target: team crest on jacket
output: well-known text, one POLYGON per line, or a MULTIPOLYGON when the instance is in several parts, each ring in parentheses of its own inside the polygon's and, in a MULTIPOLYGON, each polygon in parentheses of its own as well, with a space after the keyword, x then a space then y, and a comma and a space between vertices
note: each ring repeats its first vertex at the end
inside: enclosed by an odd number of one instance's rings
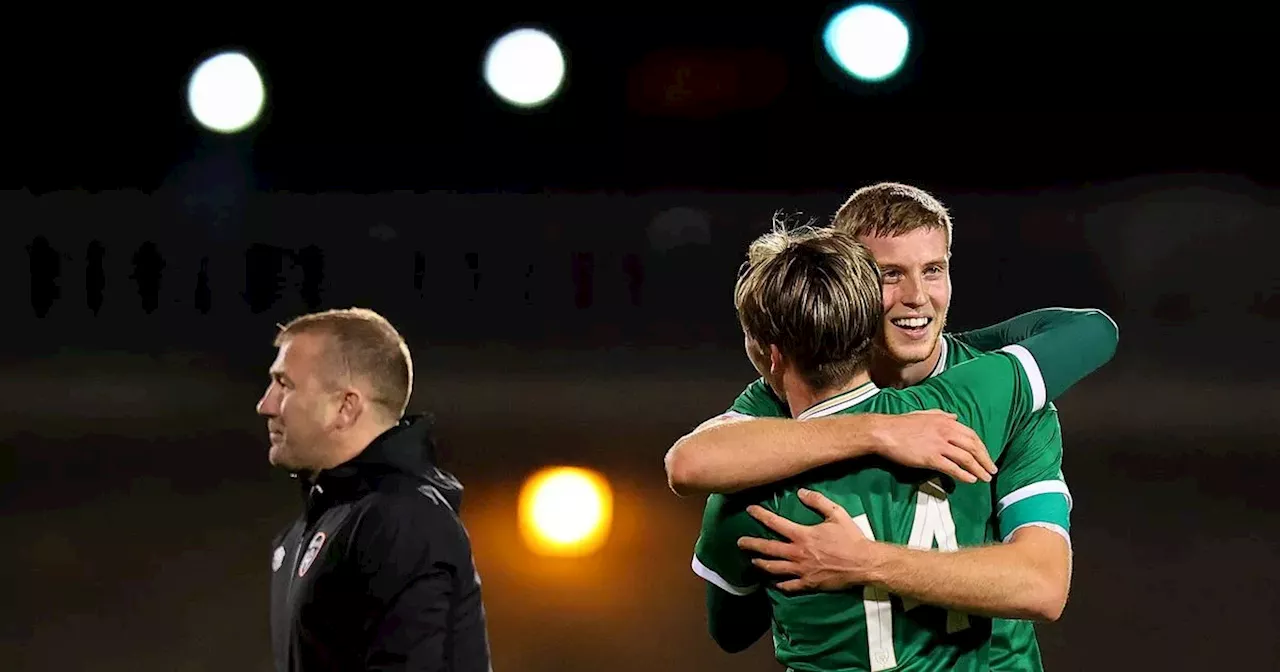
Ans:
POLYGON ((317 532, 311 540, 300 562, 298 572, 298 577, 301 578, 307 571, 318 555, 326 539, 326 534, 323 532, 317 532))

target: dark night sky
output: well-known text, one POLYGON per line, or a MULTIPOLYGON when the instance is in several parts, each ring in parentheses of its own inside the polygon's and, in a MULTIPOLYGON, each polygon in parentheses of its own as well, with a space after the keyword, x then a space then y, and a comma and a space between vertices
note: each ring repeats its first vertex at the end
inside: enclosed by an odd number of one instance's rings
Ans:
POLYGON ((1242 173, 1270 181, 1274 138, 1266 124, 1268 85, 1276 61, 1263 19, 1222 5, 1148 12, 1075 3, 1042 3, 1013 10, 962 3, 894 3, 914 27, 912 59, 894 85, 875 89, 852 84, 835 72, 821 52, 819 36, 826 17, 841 6, 794 3, 766 12, 682 8, 662 2, 622 13, 576 12, 555 3, 519 8, 487 4, 418 15, 378 14, 352 18, 321 13, 282 17, 234 15, 169 21, 151 30, 141 21, 101 30, 32 27, 49 38, 30 46, 12 46, 17 86, 28 95, 12 98, 21 124, 9 139, 19 170, 5 181, 32 189, 157 187, 175 163, 227 143, 251 153, 258 188, 290 191, 409 189, 511 190, 692 187, 729 189, 840 187, 889 174, 908 180, 987 188, 1035 187, 1183 170, 1242 173), (684 117, 646 115, 627 94, 645 60, 671 49, 691 58, 742 58, 738 91, 780 89, 767 105, 684 117), (569 84, 552 107, 530 115, 504 110, 480 81, 480 58, 487 43, 516 22, 545 26, 558 37, 569 57, 569 84), (245 48, 268 80, 266 123, 234 141, 208 136, 191 123, 183 98, 186 75, 202 57, 227 46, 245 48), (781 65, 781 80, 764 73, 769 63, 781 65))

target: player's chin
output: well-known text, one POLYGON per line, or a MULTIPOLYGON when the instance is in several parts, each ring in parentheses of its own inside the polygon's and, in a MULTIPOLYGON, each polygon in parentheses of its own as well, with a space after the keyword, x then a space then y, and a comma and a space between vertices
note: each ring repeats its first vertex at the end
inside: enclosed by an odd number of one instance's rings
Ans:
POLYGON ((912 364, 926 360, 932 355, 937 341, 936 337, 922 340, 899 338, 889 338, 887 343, 889 353, 894 360, 904 365, 912 364))

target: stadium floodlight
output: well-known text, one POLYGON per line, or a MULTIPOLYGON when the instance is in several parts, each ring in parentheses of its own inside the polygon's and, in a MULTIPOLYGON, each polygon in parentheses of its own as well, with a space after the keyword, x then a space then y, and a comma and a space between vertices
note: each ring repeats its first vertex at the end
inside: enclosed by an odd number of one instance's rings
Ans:
POLYGON ((265 91, 262 79, 257 68, 247 56, 238 52, 223 52, 205 60, 195 69, 189 80, 187 95, 189 107, 194 118, 204 127, 215 132, 227 134, 241 132, 257 120, 265 102, 265 91))
POLYGON ((544 104, 552 98, 561 87, 565 78, 566 64, 564 56, 555 39, 543 31, 531 28, 520 28, 512 31, 495 40, 489 48, 484 59, 483 68, 484 78, 494 93, 509 104, 523 108, 533 108, 544 104))
POLYGON ((903 67, 910 45, 910 32, 905 22, 894 12, 875 4, 859 3, 836 14, 828 23, 823 35, 824 46, 832 59, 844 70, 856 79, 866 82, 880 82, 892 77, 903 67))

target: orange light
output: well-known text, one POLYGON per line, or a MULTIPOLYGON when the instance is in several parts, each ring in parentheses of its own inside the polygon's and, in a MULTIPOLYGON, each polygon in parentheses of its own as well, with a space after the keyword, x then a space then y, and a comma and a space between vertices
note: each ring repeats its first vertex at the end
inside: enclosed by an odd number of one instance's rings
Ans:
POLYGON ((518 508, 519 527, 525 542, 532 551, 541 555, 565 557, 578 557, 588 555, 599 549, 607 539, 612 521, 612 492, 606 479, 598 473, 586 469, 573 467, 553 467, 540 470, 527 480, 521 491, 518 508))

